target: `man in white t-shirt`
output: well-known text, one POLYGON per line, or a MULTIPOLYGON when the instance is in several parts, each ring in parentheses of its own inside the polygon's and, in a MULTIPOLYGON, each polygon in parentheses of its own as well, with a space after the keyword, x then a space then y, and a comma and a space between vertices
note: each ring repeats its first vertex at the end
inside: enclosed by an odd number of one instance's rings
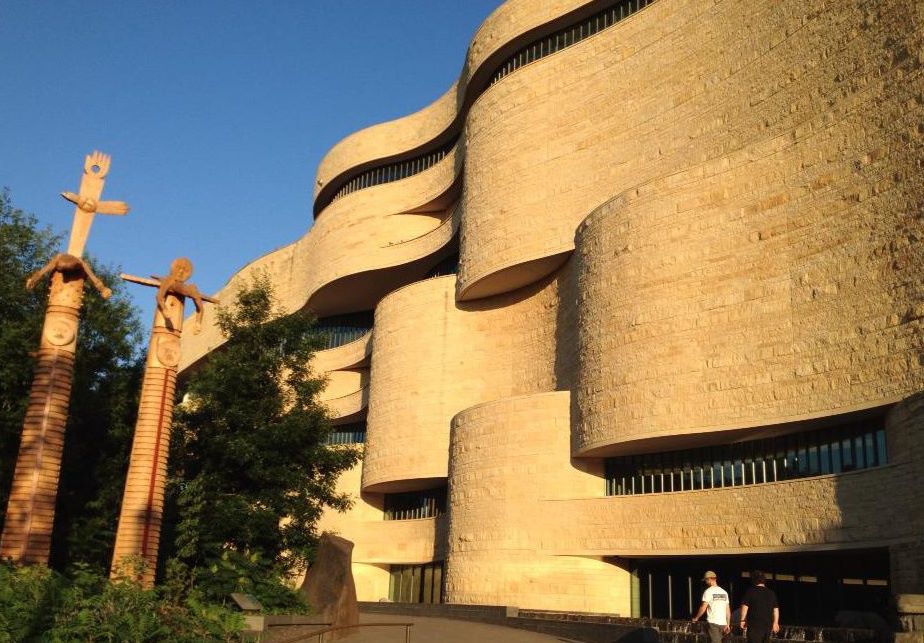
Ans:
POLYGON ((708 632, 711 643, 721 643, 723 635, 730 633, 730 624, 731 612, 729 595, 725 590, 718 586, 716 573, 708 570, 704 575, 703 580, 708 586, 703 594, 701 605, 691 620, 695 623, 706 613, 708 632))

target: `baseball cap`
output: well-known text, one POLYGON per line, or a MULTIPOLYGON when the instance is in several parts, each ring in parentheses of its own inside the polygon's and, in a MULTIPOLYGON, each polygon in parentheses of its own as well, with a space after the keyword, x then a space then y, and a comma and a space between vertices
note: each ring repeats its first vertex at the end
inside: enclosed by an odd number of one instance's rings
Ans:
POLYGON ((711 571, 707 571, 704 575, 702 580, 704 581, 710 578, 717 578, 717 576, 715 572, 711 571))

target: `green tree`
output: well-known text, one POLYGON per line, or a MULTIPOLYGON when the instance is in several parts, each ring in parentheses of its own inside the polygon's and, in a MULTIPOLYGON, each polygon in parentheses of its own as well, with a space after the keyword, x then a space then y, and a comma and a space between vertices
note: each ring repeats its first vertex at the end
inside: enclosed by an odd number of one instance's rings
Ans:
MULTIPOLYGON (((114 290, 111 298, 104 301, 94 289, 86 288, 80 327, 53 539, 52 563, 60 569, 73 562, 84 561, 101 570, 108 566, 136 411, 142 361, 139 351, 141 332, 136 310, 131 304, 125 287, 114 269, 102 267, 90 259, 95 271, 114 290)), ((47 281, 30 292, 23 286, 28 275, 43 266, 55 253, 63 240, 46 228, 40 228, 35 217, 14 207, 8 191, 0 191, 0 527, 6 506, 20 440, 22 423, 35 363, 30 353, 37 348, 47 300, 47 281)))
POLYGON ((267 602, 274 582, 290 571, 305 568, 319 539, 315 525, 326 507, 344 511, 349 505, 348 495, 336 492, 337 476, 357 463, 358 452, 351 448, 332 448, 325 445, 331 430, 325 408, 316 401, 325 381, 312 375, 308 364, 320 344, 320 337, 311 331, 313 320, 302 310, 290 315, 278 310, 269 279, 264 274, 238 293, 232 305, 218 309, 218 324, 227 341, 190 377, 185 389, 187 401, 178 408, 172 466, 174 488, 177 494, 176 558, 192 572, 192 582, 215 599, 224 599, 229 592, 247 588, 267 602))

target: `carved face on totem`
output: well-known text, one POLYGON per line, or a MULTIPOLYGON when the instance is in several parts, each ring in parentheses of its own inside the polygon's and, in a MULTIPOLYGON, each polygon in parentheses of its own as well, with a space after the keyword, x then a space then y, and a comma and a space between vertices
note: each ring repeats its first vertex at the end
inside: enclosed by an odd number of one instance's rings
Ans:
POLYGON ((171 274, 177 281, 184 282, 192 276, 193 270, 192 262, 187 258, 181 257, 174 260, 171 264, 171 274))

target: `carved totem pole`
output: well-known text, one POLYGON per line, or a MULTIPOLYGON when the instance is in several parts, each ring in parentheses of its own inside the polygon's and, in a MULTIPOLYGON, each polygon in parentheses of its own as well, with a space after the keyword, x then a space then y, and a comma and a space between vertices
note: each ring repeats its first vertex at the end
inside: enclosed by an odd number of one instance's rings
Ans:
POLYGON ((125 202, 99 201, 111 161, 108 155, 95 151, 86 157, 79 193, 63 192, 62 196, 76 205, 70 239, 66 253, 59 254, 26 281, 26 287, 32 289, 48 272, 52 273, 48 302, 14 475, 0 546, 0 558, 11 558, 15 563, 47 564, 50 551, 51 538, 72 380, 77 334, 85 279, 89 279, 105 299, 112 293, 93 272, 82 256, 95 213, 123 215, 130 209, 125 202))
POLYGON ((218 300, 202 295, 194 284, 186 283, 194 268, 188 258, 178 258, 172 262, 168 277, 150 279, 122 274, 122 278, 128 281, 158 288, 156 295, 157 304, 142 387, 139 410, 118 526, 111 572, 112 577, 133 577, 147 587, 153 586, 156 571, 161 528, 171 424, 173 413, 177 369, 180 357, 180 341, 186 296, 192 298, 196 307, 195 333, 200 331, 204 301, 218 304, 218 300))

